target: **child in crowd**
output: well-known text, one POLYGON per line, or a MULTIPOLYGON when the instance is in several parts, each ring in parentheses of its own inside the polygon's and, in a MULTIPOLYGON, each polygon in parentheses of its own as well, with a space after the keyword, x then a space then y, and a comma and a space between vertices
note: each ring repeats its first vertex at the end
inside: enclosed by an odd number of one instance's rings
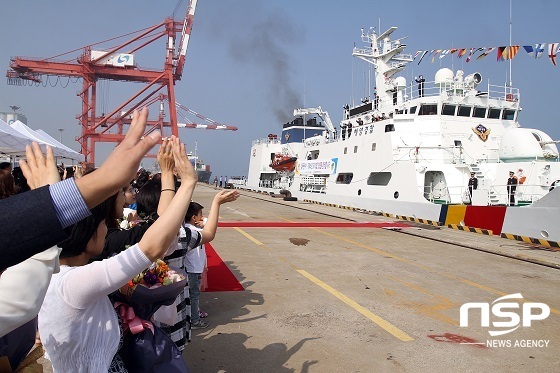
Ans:
MULTIPOLYGON (((207 261, 205 246, 206 245, 202 244, 196 248, 187 252, 185 259, 185 265, 188 276, 188 280, 191 297, 191 323, 193 328, 205 328, 209 324, 199 319, 207 317, 207 313, 200 311, 200 294, 202 275, 206 267, 207 261)), ((185 228, 202 231, 206 221, 203 217, 203 206, 195 202, 191 202, 187 211, 185 218, 185 228)))
MULTIPOLYGON (((189 224, 192 217, 189 213, 192 202, 185 216, 184 224, 180 232, 179 241, 182 245, 182 249, 165 258, 171 266, 176 265, 174 262, 179 261, 183 261, 190 251, 197 251, 200 259, 204 256, 204 263, 206 258, 204 251, 199 251, 204 244, 212 241, 215 237, 217 226, 220 206, 225 203, 235 201, 239 196, 239 192, 235 190, 225 191, 220 192, 214 197, 211 210, 208 217, 207 221, 202 230, 189 224)), ((187 268, 189 288, 189 294, 191 298, 191 310, 190 321, 192 329, 206 328, 208 324, 200 320, 198 312, 198 308, 200 289, 200 279, 202 271, 198 265, 199 273, 191 272, 187 268), (196 293, 196 306, 193 302, 193 293, 196 293)), ((184 347, 184 343, 178 342, 174 335, 180 330, 185 328, 189 318, 178 305, 177 312, 180 320, 173 326, 162 325, 162 329, 176 342, 181 351, 184 347)), ((200 213, 199 217, 202 217, 202 207, 196 214, 200 213)))

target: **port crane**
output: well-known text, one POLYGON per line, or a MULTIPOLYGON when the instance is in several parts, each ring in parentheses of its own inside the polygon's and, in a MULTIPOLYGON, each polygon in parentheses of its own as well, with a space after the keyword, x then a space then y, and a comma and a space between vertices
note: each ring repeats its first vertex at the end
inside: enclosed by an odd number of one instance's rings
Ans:
MULTIPOLYGON (((159 102, 159 112, 158 119, 148 121, 146 134, 159 129, 164 136, 173 135, 178 136, 178 108, 175 95, 175 83, 181 79, 184 68, 186 54, 193 24, 197 0, 189 0, 184 20, 178 22, 171 17, 154 26, 102 42, 92 44, 70 52, 43 59, 19 57, 12 57, 7 75, 9 85, 46 85, 50 77, 64 77, 82 79, 83 85, 77 96, 81 97, 82 111, 76 118, 81 126, 81 134, 76 140, 81 144, 81 152, 85 157, 86 163, 95 164, 95 143, 100 142, 120 142, 124 137, 124 126, 131 124, 131 113, 137 108, 159 102), (144 83, 143 87, 109 113, 97 115, 96 108, 98 97, 98 83, 102 80, 144 83), (161 38, 165 38, 165 60, 162 69, 143 68, 138 65, 137 52, 161 38), (135 35, 122 44, 99 50, 98 45, 130 35, 135 35), (82 49, 82 54, 64 61, 59 58, 82 49), (169 114, 169 121, 165 120, 165 106, 169 114), (176 43, 179 32, 181 38, 176 43)), ((205 128, 212 129, 237 130, 232 126, 218 126, 212 123, 205 128)), ((186 128, 200 128, 189 123, 186 128)))

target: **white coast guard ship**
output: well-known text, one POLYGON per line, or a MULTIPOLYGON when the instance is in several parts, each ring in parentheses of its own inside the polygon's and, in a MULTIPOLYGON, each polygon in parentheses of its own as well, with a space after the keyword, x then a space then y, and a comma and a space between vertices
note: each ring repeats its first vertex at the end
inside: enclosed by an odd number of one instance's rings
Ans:
POLYGON ((253 142, 246 188, 264 191, 287 189, 296 198, 384 213, 412 219, 423 219, 442 224, 455 224, 484 229, 513 238, 526 237, 554 242, 560 241, 560 190, 554 188, 560 178, 559 153, 555 141, 541 130, 520 127, 518 117, 521 109, 518 89, 483 83, 481 73, 465 74, 445 68, 438 70, 433 81, 425 81, 421 76, 408 86, 404 77, 398 75, 413 59, 411 55, 403 53, 405 46, 400 39, 392 41, 390 37, 397 27, 391 28, 377 36, 373 29, 360 35, 365 47, 353 49, 353 56, 375 66, 375 96, 355 106, 345 105, 343 119, 337 129, 331 122, 327 113, 320 108, 295 109, 293 121, 284 125, 281 136, 271 135, 253 142), (293 168, 277 171, 271 166, 279 156, 297 158, 293 168), (512 207, 506 184, 512 170, 518 182, 512 207), (472 172, 478 178, 478 188, 469 196, 467 184, 472 172))

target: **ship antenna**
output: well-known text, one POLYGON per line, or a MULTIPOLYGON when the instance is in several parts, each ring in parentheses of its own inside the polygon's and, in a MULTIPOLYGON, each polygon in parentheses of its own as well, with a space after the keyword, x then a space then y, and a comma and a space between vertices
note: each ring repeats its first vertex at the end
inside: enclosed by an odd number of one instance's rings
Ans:
MULTIPOLYGON (((510 0, 510 14, 509 33, 509 44, 511 50, 512 42, 512 0, 510 0)), ((512 58, 509 58, 509 81, 510 93, 512 93, 512 58)))

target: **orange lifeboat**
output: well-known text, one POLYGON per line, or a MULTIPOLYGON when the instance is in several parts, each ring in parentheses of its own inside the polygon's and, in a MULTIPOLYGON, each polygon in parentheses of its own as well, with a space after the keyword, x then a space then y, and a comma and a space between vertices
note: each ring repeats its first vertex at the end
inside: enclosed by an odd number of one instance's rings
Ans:
POLYGON ((269 166, 273 169, 277 171, 293 171, 295 167, 295 163, 297 159, 297 157, 276 153, 273 160, 272 161, 269 166))

